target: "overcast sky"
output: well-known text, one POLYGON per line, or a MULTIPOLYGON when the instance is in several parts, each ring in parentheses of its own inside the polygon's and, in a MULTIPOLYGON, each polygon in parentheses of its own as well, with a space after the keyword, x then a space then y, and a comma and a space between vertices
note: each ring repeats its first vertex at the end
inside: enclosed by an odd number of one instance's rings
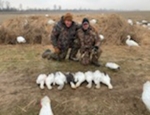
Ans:
POLYGON ((128 10, 150 10, 150 0, 7 0, 12 4, 10 5, 18 8, 19 6, 19 4, 23 4, 23 9, 26 9, 27 7, 32 8, 48 8, 53 9, 53 6, 56 5, 58 6, 61 5, 62 9, 72 9, 76 8, 97 9, 107 9, 128 10))

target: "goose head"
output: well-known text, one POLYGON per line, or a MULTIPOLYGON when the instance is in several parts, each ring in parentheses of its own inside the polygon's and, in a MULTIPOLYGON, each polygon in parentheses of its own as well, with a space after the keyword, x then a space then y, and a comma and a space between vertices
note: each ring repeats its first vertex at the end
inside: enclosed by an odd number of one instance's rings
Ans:
POLYGON ((42 107, 45 106, 47 106, 47 104, 50 104, 50 100, 48 96, 45 96, 45 97, 41 99, 41 103, 40 103, 42 107))
POLYGON ((131 38, 131 36, 129 35, 127 35, 127 39, 130 40, 131 38))

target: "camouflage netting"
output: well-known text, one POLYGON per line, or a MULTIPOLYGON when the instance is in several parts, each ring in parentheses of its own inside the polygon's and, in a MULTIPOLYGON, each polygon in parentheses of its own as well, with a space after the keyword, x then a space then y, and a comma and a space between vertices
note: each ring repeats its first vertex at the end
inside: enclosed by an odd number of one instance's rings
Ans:
MULTIPOLYGON (((34 44, 49 44, 51 30, 52 30, 53 25, 49 25, 48 22, 51 19, 58 21, 60 17, 61 16, 51 16, 47 17, 43 16, 31 16, 29 17, 19 17, 15 19, 11 19, 3 22, 0 27, 0 43, 3 44, 14 44, 18 43, 16 41, 17 36, 22 36, 26 39, 27 43, 34 44)), ((112 44, 113 45, 124 45, 127 38, 126 37, 129 33, 135 41, 142 45, 150 44, 150 30, 147 29, 139 26, 138 25, 134 25, 132 26, 127 23, 127 20, 126 20, 120 16, 115 14, 110 14, 112 15, 92 15, 92 17, 88 15, 74 15, 74 20, 78 21, 76 22, 81 22, 84 17, 89 17, 87 18, 92 19, 94 18, 98 20, 97 23, 98 24, 93 25, 98 31, 99 33, 104 35, 105 37, 103 44, 108 45, 112 44)))

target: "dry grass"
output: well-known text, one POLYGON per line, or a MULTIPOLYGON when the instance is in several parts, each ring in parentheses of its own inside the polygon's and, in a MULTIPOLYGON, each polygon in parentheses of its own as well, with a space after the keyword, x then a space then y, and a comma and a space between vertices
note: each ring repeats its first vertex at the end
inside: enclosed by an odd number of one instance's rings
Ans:
POLYGON ((1 57, 0 62, 1 67, 0 70, 0 88, 1 86, 0 95, 0 105, 1 107, 0 114, 11 115, 37 115, 40 109, 39 104, 40 99, 45 95, 47 95, 51 98, 52 102, 52 108, 55 114, 56 115, 109 115, 107 114, 116 115, 147 115, 149 114, 146 109, 140 98, 142 91, 142 85, 145 81, 150 80, 149 76, 150 74, 149 70, 150 64, 149 62, 150 58, 149 47, 142 47, 138 49, 134 48, 129 48, 125 46, 102 46, 103 51, 104 51, 100 60, 103 66, 99 68, 93 66, 89 66, 85 67, 76 62, 71 62, 67 60, 63 62, 59 63, 60 62, 49 61, 41 59, 41 52, 48 47, 47 46, 35 45, 22 45, 10 46, 2 45, 0 48, 0 53, 1 57), (106 86, 102 85, 101 89, 98 90, 93 87, 92 89, 88 89, 85 87, 86 83, 82 85, 79 89, 73 90, 67 85, 62 91, 58 91, 55 86, 50 92, 48 89, 40 90, 38 86, 35 83, 38 74, 43 73, 47 73, 54 72, 59 70, 64 71, 69 71, 73 72, 78 71, 96 70, 97 69, 108 72, 112 79, 112 83, 114 86, 114 90, 108 90, 106 86), (121 66, 121 70, 117 72, 112 71, 104 67, 105 62, 109 62, 107 61, 112 61, 117 63, 121 66), (71 64, 72 68, 69 68, 71 64))
MULTIPOLYGON (((104 29, 98 28, 106 37, 106 39, 113 37, 111 36, 117 37, 121 40, 126 35, 130 29, 134 30, 131 34, 136 37, 135 32, 139 35, 137 39, 143 45, 139 48, 130 48, 126 46, 122 45, 115 46, 111 45, 105 45, 110 43, 104 40, 102 47, 103 53, 100 59, 101 64, 102 62, 102 67, 98 68, 91 66, 83 66, 79 63, 66 60, 63 62, 48 61, 41 58, 41 53, 51 46, 39 45, 0 45, 0 56, 1 54, 0 63, 1 67, 0 68, 0 115, 37 115, 40 109, 39 103, 41 98, 45 95, 47 95, 51 98, 52 102, 52 108, 55 115, 149 115, 149 114, 141 100, 142 86, 145 81, 150 80, 149 76, 150 74, 149 67, 150 69, 150 56, 149 47, 150 43, 148 31, 139 27, 135 27, 135 29, 129 27, 124 23, 125 19, 117 15, 95 15, 97 14, 89 15, 76 14, 75 18, 79 21, 81 21, 83 17, 87 17, 92 18, 96 17, 101 20, 97 21, 104 29), (40 90, 38 86, 34 83, 37 77, 40 73, 47 73, 58 71, 69 71, 74 72, 79 71, 96 70, 96 69, 107 72, 111 76, 114 89, 109 91, 106 86, 102 85, 101 89, 97 90, 93 85, 92 89, 86 89, 86 82, 76 90, 72 90, 67 84, 62 91, 58 91, 55 86, 50 92, 48 89, 40 90), (121 71, 112 71, 108 69, 104 66, 107 61, 112 61, 118 63, 121 67, 121 71), (108 25, 103 25, 103 21, 109 22, 110 17, 116 19, 111 21, 108 25), (110 29, 108 27, 114 25, 112 26, 119 25, 119 27, 110 29), (115 31, 123 32, 123 34, 114 34, 115 31), (109 36, 108 31, 113 33, 113 35, 109 36), (124 28, 130 28, 128 31, 124 28), (140 30, 140 36, 138 33, 140 30)), ((45 18, 37 16, 42 20, 40 24, 45 22, 45 18)), ((120 14, 124 17, 128 19, 128 15, 124 14, 120 14)), ((57 15, 55 19, 58 20, 60 16, 57 15)), ((43 43, 46 43, 47 37, 43 43)), ((135 19, 139 19, 141 18, 136 18, 137 14, 136 14, 135 19)), ((50 18, 55 17, 53 14, 50 18)), ((36 19, 34 23, 37 23, 36 19)), ((116 43, 120 44, 119 42, 117 41, 116 43)), ((135 15, 130 15, 131 16, 133 17, 135 15)), ((18 17, 14 19, 15 21, 18 17)), ((32 29, 32 24, 30 26, 32 29)), ((31 34, 26 34, 29 36, 31 34)))
MULTIPOLYGON (((16 41, 17 36, 22 36, 26 38, 27 42, 27 43, 34 44, 36 43, 41 44, 49 44, 51 30, 52 30, 53 25, 50 25, 47 23, 49 19, 52 19, 57 21, 59 20, 61 16, 57 15, 52 15, 48 17, 38 15, 36 16, 23 16, 12 19, 7 20, 2 23, 0 30, 0 43, 10 44, 14 44, 18 43, 16 41)), ((91 15, 74 14, 74 20, 78 22, 81 22, 84 17, 86 17, 90 19, 93 19, 94 18, 98 20, 98 23, 94 25, 93 25, 97 30, 97 31, 105 36, 105 41, 104 39, 103 44, 108 45, 124 45, 127 38, 126 36, 129 35, 131 35, 133 39, 139 43, 141 45, 149 45, 150 43, 150 39, 149 41, 150 35, 150 31, 147 29, 139 26, 133 25, 135 26, 131 26, 128 24, 126 19, 117 14, 103 14, 95 15, 95 14, 91 16, 91 15)))

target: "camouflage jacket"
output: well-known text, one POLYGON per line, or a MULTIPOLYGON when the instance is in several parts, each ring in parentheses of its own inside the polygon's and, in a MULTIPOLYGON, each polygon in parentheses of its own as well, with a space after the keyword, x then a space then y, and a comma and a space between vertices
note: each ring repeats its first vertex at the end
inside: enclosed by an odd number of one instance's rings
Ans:
POLYGON ((72 25, 70 28, 67 28, 63 22, 63 16, 60 21, 55 25, 54 25, 51 35, 51 41, 53 46, 56 47, 61 48, 59 49, 64 49, 69 47, 73 42, 76 38, 77 36, 77 30, 79 29, 79 25, 77 25, 73 20, 72 25))
POLYGON ((86 48, 91 49, 95 46, 101 47, 100 46, 100 38, 98 34, 95 29, 94 29, 91 25, 87 31, 85 31, 81 28, 78 30, 77 35, 80 41, 81 47, 81 48, 86 49, 86 48))

